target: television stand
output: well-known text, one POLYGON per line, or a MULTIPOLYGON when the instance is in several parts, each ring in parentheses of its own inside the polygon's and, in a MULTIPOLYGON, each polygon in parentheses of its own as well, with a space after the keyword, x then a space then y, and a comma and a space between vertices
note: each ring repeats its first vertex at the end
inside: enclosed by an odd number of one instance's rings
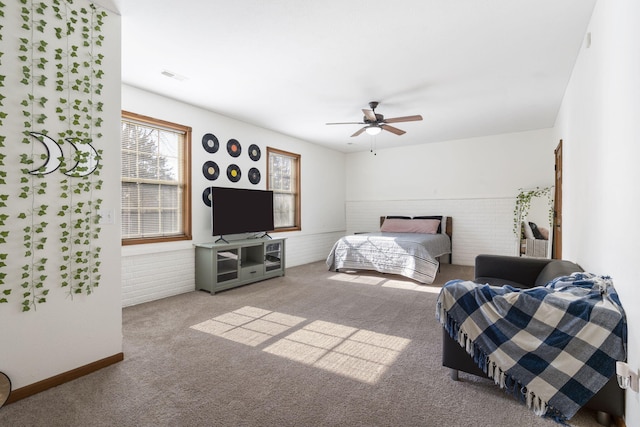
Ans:
POLYGON ((273 238, 267 233, 269 232, 264 232, 264 234, 263 235, 258 237, 259 238, 266 238, 264 237, 271 239, 273 238))
POLYGON ((220 237, 214 242, 216 243, 220 243, 218 242, 222 241, 226 243, 229 244, 229 240, 228 242, 221 234, 220 237))
POLYGON ((195 284, 196 290, 204 290, 214 294, 220 291, 284 275, 285 271, 285 238, 272 239, 270 235, 268 239, 249 239, 220 243, 221 238, 212 243, 195 244, 195 284))

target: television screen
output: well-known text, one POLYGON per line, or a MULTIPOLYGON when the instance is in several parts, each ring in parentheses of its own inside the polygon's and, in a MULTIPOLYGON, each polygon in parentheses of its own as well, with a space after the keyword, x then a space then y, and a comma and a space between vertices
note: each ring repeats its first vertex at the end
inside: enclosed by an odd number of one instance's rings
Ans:
POLYGON ((226 235, 243 233, 272 231, 274 227, 273 198, 273 191, 256 190, 220 187, 211 187, 212 213, 212 235, 226 235))

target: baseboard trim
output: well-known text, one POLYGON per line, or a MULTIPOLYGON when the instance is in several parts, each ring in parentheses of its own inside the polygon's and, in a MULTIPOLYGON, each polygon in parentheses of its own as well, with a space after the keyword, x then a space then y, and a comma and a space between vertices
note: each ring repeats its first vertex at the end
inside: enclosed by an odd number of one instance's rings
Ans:
POLYGON ((6 403, 9 404, 44 391, 48 389, 76 379, 88 374, 95 372, 103 368, 124 360, 124 354, 121 352, 116 354, 88 364, 46 379, 11 391, 10 395, 6 403))

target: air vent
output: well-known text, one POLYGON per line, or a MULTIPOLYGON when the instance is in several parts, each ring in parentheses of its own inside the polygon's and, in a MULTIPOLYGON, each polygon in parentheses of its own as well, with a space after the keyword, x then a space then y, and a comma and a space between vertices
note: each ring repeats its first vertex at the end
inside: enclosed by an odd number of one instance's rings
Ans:
POLYGON ((167 77, 175 79, 179 81, 183 81, 187 79, 187 77, 183 76, 167 70, 164 70, 160 73, 163 75, 167 77))

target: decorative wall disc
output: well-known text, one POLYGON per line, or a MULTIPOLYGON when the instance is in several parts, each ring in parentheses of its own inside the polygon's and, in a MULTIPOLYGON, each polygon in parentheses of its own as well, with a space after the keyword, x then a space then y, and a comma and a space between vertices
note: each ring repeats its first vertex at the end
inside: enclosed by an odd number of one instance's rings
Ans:
POLYGON ((230 139, 227 144, 227 150, 229 154, 233 157, 238 157, 241 153, 241 146, 239 142, 238 141, 234 139, 230 139))
POLYGON ((219 142, 216 136, 211 133, 208 133, 203 136, 202 141, 203 148, 209 153, 216 153, 218 150, 219 146, 219 142))
POLYGON ((212 203, 211 194, 211 189, 212 188, 208 187, 203 191, 202 196, 203 201, 207 206, 211 207, 212 203))
POLYGON ((251 184, 257 184, 259 183, 261 178, 260 171, 256 168, 251 168, 248 173, 248 178, 251 184))
POLYGON ((241 173, 240 168, 236 165, 235 164, 231 164, 227 169, 227 175, 228 179, 232 182, 237 182, 239 181, 241 177, 241 173))
POLYGON ((249 147, 249 156, 253 161, 257 161, 259 160, 261 156, 261 152, 259 147, 255 144, 251 144, 249 147))
POLYGON ((215 162, 211 161, 207 161, 203 164, 202 168, 202 172, 205 178, 212 181, 218 178, 219 174, 219 168, 217 164, 215 162))

